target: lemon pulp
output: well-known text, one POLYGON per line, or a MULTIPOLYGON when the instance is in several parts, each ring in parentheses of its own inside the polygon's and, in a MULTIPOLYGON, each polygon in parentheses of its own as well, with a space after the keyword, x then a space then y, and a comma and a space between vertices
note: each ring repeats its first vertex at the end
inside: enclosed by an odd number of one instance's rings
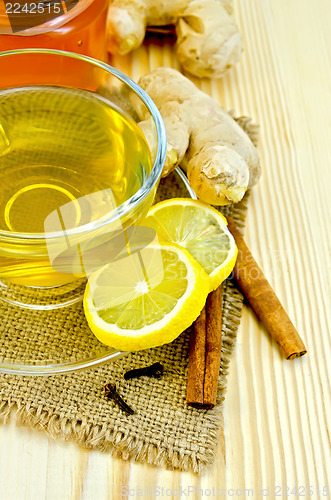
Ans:
POLYGON ((237 249, 233 238, 227 227, 227 221, 217 210, 197 200, 185 199, 171 199, 159 203, 150 209, 144 224, 154 228, 164 241, 173 242, 185 248, 199 263, 210 277, 211 290, 217 288, 232 271, 237 255, 237 249))

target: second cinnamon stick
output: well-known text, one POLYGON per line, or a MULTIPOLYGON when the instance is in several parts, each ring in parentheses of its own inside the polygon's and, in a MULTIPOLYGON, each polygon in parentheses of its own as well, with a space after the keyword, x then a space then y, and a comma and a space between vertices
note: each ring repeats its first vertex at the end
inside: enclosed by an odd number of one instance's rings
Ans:
POLYGON ((209 294, 205 306, 197 319, 193 325, 193 330, 190 342, 190 347, 188 371, 187 396, 187 404, 193 407, 203 409, 208 409, 213 408, 216 402, 217 391, 221 357, 222 335, 222 286, 209 294))

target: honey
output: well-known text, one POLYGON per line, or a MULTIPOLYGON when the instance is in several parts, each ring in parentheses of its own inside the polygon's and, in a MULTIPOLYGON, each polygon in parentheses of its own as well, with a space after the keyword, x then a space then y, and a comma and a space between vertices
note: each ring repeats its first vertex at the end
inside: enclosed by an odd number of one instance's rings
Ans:
MULTIPOLYGON (((0 2, 0 51, 30 48, 44 48, 68 51, 89 56, 105 62, 107 58, 107 44, 106 21, 109 2, 105 0, 82 0, 70 10, 67 11, 68 3, 59 1, 50 3, 28 3, 0 2), (53 28, 51 22, 14 32, 15 24, 22 23, 21 28, 25 28, 32 16, 38 16, 34 11, 30 12, 33 7, 37 9, 41 4, 45 10, 50 4, 53 10, 57 5, 61 7, 63 15, 52 20, 53 28), (21 6, 17 16, 23 15, 23 20, 16 20, 14 10, 17 5, 21 6), (21 12, 25 4, 28 12, 21 12), (88 6, 82 10, 82 6, 87 2, 88 6), (80 12, 74 16, 75 9, 80 12)), ((0 87, 4 88, 12 84, 12 75, 19 71, 22 76, 22 81, 28 82, 26 78, 31 68, 31 59, 20 57, 20 67, 16 69, 17 60, 8 58, 6 72, 1 72, 0 79, 0 87)), ((71 78, 70 85, 80 87, 83 81, 90 78, 88 66, 65 58, 61 67, 61 75, 70 74, 71 78)), ((48 74, 52 75, 54 71, 52 58, 44 58, 39 55, 33 64, 40 67, 40 72, 45 81, 48 74)), ((62 80, 62 84, 66 86, 69 82, 62 80)), ((15 85, 20 84, 16 80, 15 85)))

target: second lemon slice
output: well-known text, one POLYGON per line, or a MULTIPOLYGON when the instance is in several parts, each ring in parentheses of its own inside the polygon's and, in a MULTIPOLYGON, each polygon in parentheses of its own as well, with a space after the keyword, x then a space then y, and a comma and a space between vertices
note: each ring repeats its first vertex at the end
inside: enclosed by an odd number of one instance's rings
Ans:
POLYGON ((202 268, 188 252, 174 244, 151 245, 120 260, 108 264, 90 276, 84 298, 84 309, 87 320, 92 331, 100 341, 120 350, 131 351, 155 347, 172 341, 194 322, 203 307, 209 291, 209 279, 202 268))
POLYGON ((224 216, 215 209, 197 200, 177 198, 164 201, 157 204, 151 208, 143 224, 154 228, 162 240, 173 242, 185 248, 199 263, 210 276, 210 290, 216 289, 230 274, 234 266, 237 256, 237 248, 233 237, 227 228, 227 222, 224 216))

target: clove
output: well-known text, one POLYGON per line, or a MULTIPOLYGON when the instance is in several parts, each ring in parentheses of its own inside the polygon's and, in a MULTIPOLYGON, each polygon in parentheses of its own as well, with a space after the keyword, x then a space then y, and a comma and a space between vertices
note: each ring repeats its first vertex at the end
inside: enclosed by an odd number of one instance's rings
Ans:
POLYGON ((163 365, 161 363, 157 362, 149 366, 130 370, 124 374, 124 379, 127 380, 134 378, 136 378, 142 376, 154 376, 158 378, 160 378, 163 373, 164 369, 163 365))
POLYGON ((119 394, 116 389, 116 385, 114 384, 109 383, 105 385, 105 395, 108 399, 112 399, 123 411, 129 415, 131 415, 135 413, 133 409, 130 407, 128 405, 119 394))

